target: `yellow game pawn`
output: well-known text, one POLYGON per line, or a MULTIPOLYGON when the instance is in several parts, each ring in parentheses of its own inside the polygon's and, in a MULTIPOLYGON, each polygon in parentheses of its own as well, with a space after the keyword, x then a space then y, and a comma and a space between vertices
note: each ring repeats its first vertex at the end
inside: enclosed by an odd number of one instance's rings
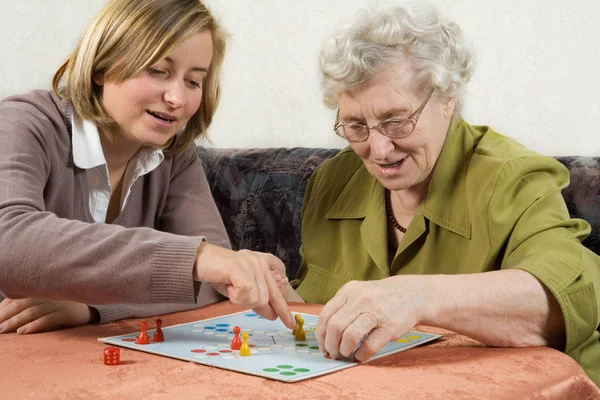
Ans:
POLYGON ((298 317, 298 314, 295 315, 299 318, 296 319, 297 323, 297 326, 295 332, 295 340, 298 341, 306 341, 306 334, 303 327, 304 321, 302 317, 298 317))
POLYGON ((299 324, 299 320, 300 320, 303 318, 299 315, 301 314, 295 314, 296 327, 294 329, 292 333, 295 337, 299 324))
POLYGON ((249 344, 248 343, 248 332, 243 332, 242 335, 242 344, 239 351, 239 356, 250 356, 251 353, 249 344))

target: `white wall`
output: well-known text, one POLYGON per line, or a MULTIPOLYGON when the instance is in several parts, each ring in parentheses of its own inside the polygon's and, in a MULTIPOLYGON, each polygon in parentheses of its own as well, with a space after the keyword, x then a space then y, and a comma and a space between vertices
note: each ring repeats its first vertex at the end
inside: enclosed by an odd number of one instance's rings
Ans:
MULTIPOLYGON (((470 86, 464 112, 465 119, 473 123, 490 125, 502 133, 514 137, 541 153, 552 155, 600 155, 600 80, 596 76, 600 70, 600 2, 593 0, 430 0, 445 11, 463 28, 477 54, 477 71, 470 86)), ((210 132, 214 147, 303 146, 341 147, 345 143, 336 137, 331 128, 335 113, 322 105, 319 91, 316 55, 322 39, 331 32, 339 19, 348 10, 374 0, 206 0, 232 35, 224 69, 222 102, 210 132)), ((106 0, 0 0, 0 97, 37 88, 49 88, 53 72, 74 46, 83 28, 106 0)))

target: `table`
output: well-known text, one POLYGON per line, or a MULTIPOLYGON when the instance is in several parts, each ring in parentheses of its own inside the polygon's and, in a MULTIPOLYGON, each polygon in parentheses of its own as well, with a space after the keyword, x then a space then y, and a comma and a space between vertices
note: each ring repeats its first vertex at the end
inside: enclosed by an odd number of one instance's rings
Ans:
MULTIPOLYGON (((416 330, 443 334, 444 338, 436 342, 338 372, 296 383, 285 383, 126 349, 121 350, 121 366, 107 366, 103 365, 103 345, 96 338, 130 333, 139 330, 140 320, 131 319, 100 325, 88 325, 59 331, 28 335, 8 334, 0 335, 0 399, 263 399, 329 398, 348 399, 519 399, 532 398, 555 399, 599 399, 600 392, 575 361, 561 352, 548 348, 489 348, 472 339, 442 329, 420 326, 416 330)), ((198 320, 241 311, 229 302, 221 302, 201 309, 162 316, 164 326, 198 320)), ((295 311, 318 315, 322 306, 294 303, 289 306, 295 311)))

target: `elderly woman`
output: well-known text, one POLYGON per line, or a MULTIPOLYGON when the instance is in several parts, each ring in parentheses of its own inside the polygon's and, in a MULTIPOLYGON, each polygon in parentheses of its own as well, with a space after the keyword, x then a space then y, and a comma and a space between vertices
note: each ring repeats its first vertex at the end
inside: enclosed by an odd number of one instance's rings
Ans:
MULTIPOLYGON (((600 258, 579 243, 591 232, 588 223, 570 218, 560 191, 569 184, 569 172, 554 159, 537 154, 486 126, 472 126, 459 117, 461 94, 472 73, 473 63, 457 25, 446 21, 433 9, 413 11, 400 7, 363 13, 325 45, 320 57, 325 103, 339 109, 334 131, 348 141, 349 147, 317 170, 308 183, 303 206, 302 265, 293 286, 306 302, 325 303, 316 332, 320 347, 335 358, 354 355, 357 360, 366 360, 387 343, 420 324, 440 327, 464 334, 492 346, 549 346, 563 350, 578 361, 596 383, 600 383, 599 303, 600 279, 600 258)), ((291 292, 287 298, 298 300, 291 292)))

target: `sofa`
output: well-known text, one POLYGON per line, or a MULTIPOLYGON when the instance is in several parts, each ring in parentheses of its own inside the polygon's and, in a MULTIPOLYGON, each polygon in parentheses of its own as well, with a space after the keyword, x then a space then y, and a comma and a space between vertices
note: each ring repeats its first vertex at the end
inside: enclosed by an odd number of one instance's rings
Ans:
MULTIPOLYGON (((318 166, 338 153, 340 149, 307 148, 226 149, 198 147, 198 154, 203 164, 208 181, 234 249, 245 248, 275 254, 286 264, 288 279, 294 279, 300 265, 299 246, 301 242, 301 215, 303 196, 308 179, 318 166)), ((572 183, 562 192, 571 216, 587 220, 592 227, 592 234, 582 243, 596 253, 600 255, 600 157, 557 157, 558 161, 568 168, 572 183)))

